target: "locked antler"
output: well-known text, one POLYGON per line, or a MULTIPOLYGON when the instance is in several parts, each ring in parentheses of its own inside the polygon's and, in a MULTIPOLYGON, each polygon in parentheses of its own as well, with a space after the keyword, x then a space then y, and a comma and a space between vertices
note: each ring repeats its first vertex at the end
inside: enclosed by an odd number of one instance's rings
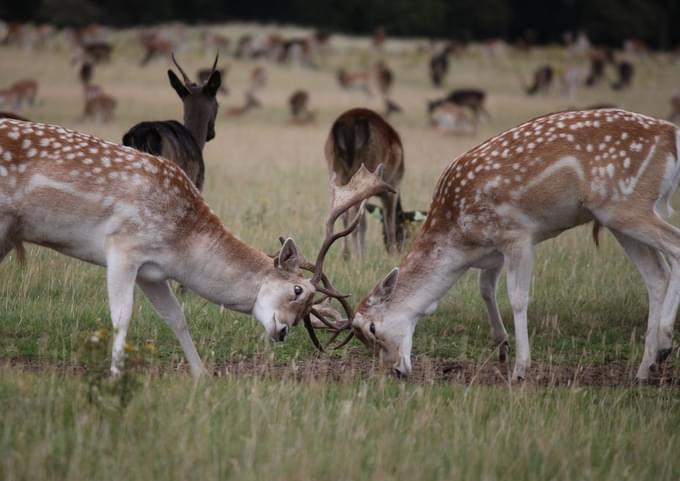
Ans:
MULTIPOLYGON (((386 192, 395 192, 394 188, 382 180, 384 167, 381 163, 372 173, 362 164, 358 171, 354 174, 348 183, 342 186, 337 186, 335 173, 330 180, 331 196, 331 209, 325 225, 326 234, 314 264, 302 258, 299 267, 314 273, 311 282, 322 297, 315 301, 303 318, 305 326, 313 343, 321 351, 325 351, 315 334, 314 328, 327 328, 335 333, 326 346, 331 344, 344 331, 350 329, 354 313, 353 309, 347 299, 349 296, 338 291, 332 284, 323 270, 323 265, 327 254, 332 245, 338 240, 350 234, 357 226, 364 214, 366 201, 371 197, 386 192), (328 308, 320 305, 329 299, 335 299, 340 304, 348 317, 343 322, 339 321, 334 322, 328 321, 328 308), (359 203, 360 207, 354 218, 344 230, 335 233, 335 224, 338 218, 359 203), (319 320, 320 324, 313 321, 311 316, 319 320)), ((335 347, 335 350, 347 344, 354 334, 350 333, 348 337, 335 347)))

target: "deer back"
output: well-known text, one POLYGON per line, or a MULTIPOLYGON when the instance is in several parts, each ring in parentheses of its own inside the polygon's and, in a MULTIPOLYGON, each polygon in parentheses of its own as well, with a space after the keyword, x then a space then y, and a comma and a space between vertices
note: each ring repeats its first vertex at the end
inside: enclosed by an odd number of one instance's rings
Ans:
POLYGON ((345 184, 353 174, 364 164, 372 171, 381 163, 385 166, 384 180, 397 189, 404 174, 404 163, 402 143, 398 133, 378 114, 369 109, 357 108, 348 111, 341 115, 333 124, 326 142, 325 153, 330 173, 336 174, 340 183, 345 184))
POLYGON ((193 136, 183 125, 176 121, 170 120, 168 121, 156 121, 142 122, 135 125, 124 135, 122 140, 123 144, 143 152, 163 157, 174 162, 184 171, 194 184, 201 191, 204 183, 205 165, 201 150, 193 136))

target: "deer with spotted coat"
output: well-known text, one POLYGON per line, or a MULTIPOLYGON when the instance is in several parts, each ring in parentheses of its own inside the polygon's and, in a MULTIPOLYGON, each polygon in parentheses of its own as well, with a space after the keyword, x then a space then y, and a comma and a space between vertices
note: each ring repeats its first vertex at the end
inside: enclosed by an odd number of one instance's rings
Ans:
POLYGON ((33 243, 106 268, 109 305, 114 331, 111 372, 119 375, 124 359, 124 344, 133 308, 134 287, 136 283, 179 340, 193 375, 201 375, 205 369, 192 341, 183 312, 167 282, 173 279, 210 301, 235 311, 253 314, 273 340, 283 341, 291 328, 302 318, 308 330, 315 310, 315 291, 337 299, 342 304, 345 296, 337 292, 323 272, 324 256, 335 240, 349 233, 358 221, 339 233, 333 231, 334 221, 349 208, 369 197, 390 188, 380 179, 381 171, 370 173, 364 168, 344 187, 332 184, 333 204, 327 227, 327 235, 315 264, 305 262, 292 239, 285 240, 279 254, 273 258, 240 240, 226 228, 205 202, 192 182, 180 168, 171 161, 57 126, 3 119, 0 123, 0 261, 13 249, 23 258, 23 242, 33 243), (302 275, 301 268, 313 271, 315 275, 309 280, 302 275))
POLYGON ((668 214, 668 204, 680 180, 680 130, 669 122, 617 109, 554 113, 527 122, 487 141, 455 159, 439 178, 426 222, 415 241, 412 251, 358 305, 351 329, 368 346, 376 350, 397 376, 410 373, 412 339, 418 318, 435 311, 437 302, 470 267, 480 269, 479 285, 502 362, 508 354, 507 334, 496 302, 497 282, 503 266, 507 265, 507 286, 515 324, 516 356, 512 378, 524 379, 531 364, 527 320, 527 311, 535 245, 580 224, 596 221, 610 230, 640 274, 648 290, 649 308, 644 355, 636 377, 643 381, 654 375, 670 352, 673 326, 680 299, 680 230, 661 219, 668 214))

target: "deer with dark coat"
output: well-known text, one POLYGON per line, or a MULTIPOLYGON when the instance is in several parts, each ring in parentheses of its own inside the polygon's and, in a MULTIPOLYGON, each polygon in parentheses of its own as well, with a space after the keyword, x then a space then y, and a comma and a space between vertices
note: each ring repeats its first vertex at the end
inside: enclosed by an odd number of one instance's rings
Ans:
MULTIPOLYGON (((374 111, 362 108, 348 110, 339 116, 333 124, 325 145, 325 154, 330 174, 335 178, 338 185, 345 185, 364 163, 369 170, 375 170, 380 163, 384 166, 384 181, 392 187, 395 192, 384 192, 379 196, 382 202, 385 227, 386 246, 389 252, 393 252, 401 248, 399 240, 403 239, 402 226, 398 221, 397 214, 399 203, 399 186, 404 174, 404 159, 402 143, 399 135, 390 124, 374 111)), ((344 254, 347 258, 351 254, 362 257, 366 228, 366 219, 363 215, 357 228, 351 235, 350 242, 345 241, 344 254)), ((358 209, 351 209, 343 218, 346 224, 357 215, 358 209)))
POLYGON ((205 83, 199 84, 193 83, 172 55, 173 61, 183 77, 183 83, 171 69, 167 70, 170 83, 182 101, 184 109, 184 126, 175 120, 143 122, 132 127, 123 137, 123 144, 154 155, 158 155, 173 161, 182 168, 199 190, 203 189, 205 169, 202 151, 206 142, 212 140, 215 135, 214 126, 218 108, 216 96, 221 84, 221 73, 216 68, 219 54, 215 59, 211 73, 205 83))

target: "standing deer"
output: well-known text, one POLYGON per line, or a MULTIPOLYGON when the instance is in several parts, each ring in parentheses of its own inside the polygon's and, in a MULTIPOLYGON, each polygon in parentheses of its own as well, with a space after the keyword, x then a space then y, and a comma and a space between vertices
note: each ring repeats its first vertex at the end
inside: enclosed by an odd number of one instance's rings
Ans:
POLYGON ((23 255, 23 241, 47 247, 69 256, 106 267, 108 297, 114 332, 111 373, 119 374, 124 362, 124 346, 133 306, 136 283, 179 340, 193 375, 201 375, 205 369, 192 341, 183 312, 168 284, 168 280, 177 280, 211 302, 255 317, 273 340, 283 341, 291 329, 302 317, 309 326, 309 315, 314 313, 314 294, 318 291, 344 302, 344 296, 334 289, 323 272, 324 257, 335 240, 349 232, 334 233, 335 219, 366 198, 390 188, 379 178, 380 170, 373 175, 363 168, 347 186, 332 185, 334 196, 325 239, 315 265, 305 262, 293 240, 287 239, 275 259, 240 240, 227 229, 202 198, 192 182, 178 166, 171 161, 57 126, 3 119, 0 127, 0 261, 13 249, 23 255), (301 276, 300 268, 313 270, 314 275, 310 280, 301 276))
POLYGON ((542 65, 534 71, 532 85, 525 87, 527 95, 543 94, 547 94, 552 84, 554 75, 554 70, 552 66, 548 65, 542 65))
POLYGON ((310 98, 309 93, 305 90, 298 89, 292 93, 288 100, 289 107, 291 115, 290 121, 294 124, 301 125, 305 125, 314 122, 315 118, 315 113, 309 109, 310 98))
POLYGON ((517 354, 512 377, 516 380, 524 378, 530 365, 527 311, 535 245, 575 226, 595 220, 609 229, 640 273, 649 294, 649 312, 644 355, 636 377, 646 381, 670 353, 672 330, 680 298, 680 230, 661 219, 680 180, 680 129, 668 122, 619 109, 555 113, 534 119, 494 137, 455 159, 439 178, 427 218, 409 254, 358 305, 351 329, 368 346, 376 349, 398 376, 410 373, 412 337, 419 317, 434 312, 438 301, 469 268, 480 268, 479 285, 502 361, 507 356, 507 334, 496 303, 497 282, 504 263, 507 267, 507 286, 515 324, 517 354))
POLYGON ((214 126, 218 108, 216 96, 221 84, 221 74, 216 68, 219 55, 216 56, 211 73, 205 83, 199 85, 191 81, 172 54, 173 61, 183 77, 183 83, 171 69, 167 70, 170 83, 182 101, 184 113, 184 126, 175 120, 141 122, 132 127, 123 137, 123 144, 154 155, 159 155, 173 161, 180 166, 196 186, 198 190, 202 191, 205 175, 205 167, 202 152, 205 143, 213 139, 215 135, 214 126))
POLYGON ((82 120, 93 120, 97 122, 107 122, 112 121, 117 104, 117 100, 112 96, 104 92, 99 86, 93 85, 86 85, 84 88, 84 106, 82 120))
POLYGON ((428 101, 427 106, 428 112, 430 116, 442 105, 449 103, 468 109, 473 115, 476 123, 482 114, 486 117, 491 118, 485 106, 486 92, 477 88, 464 88, 453 90, 444 98, 428 101))
POLYGON ((32 79, 22 79, 15 82, 8 87, 0 90, 0 105, 10 105, 15 110, 20 110, 24 104, 34 105, 37 93, 38 85, 36 81, 32 79))
MULTIPOLYGON (((385 182, 394 188, 394 192, 383 192, 380 197, 382 203, 386 226, 387 252, 394 252, 400 248, 397 240, 404 237, 400 233, 402 226, 397 221, 397 206, 399 202, 399 186, 404 174, 404 158, 401 140, 398 133, 377 113, 369 109, 357 108, 347 111, 338 117, 332 126, 325 145, 325 155, 330 175, 336 178, 341 185, 346 184, 362 165, 366 165, 369 169, 373 169, 379 164, 383 164, 385 169, 385 182)), ((346 239, 343 252, 346 258, 351 255, 362 257, 364 248, 366 227, 366 216, 361 216, 358 228, 353 232, 350 239, 346 239)), ((356 209, 348 211, 343 219, 346 225, 351 217, 355 215, 356 209)))

